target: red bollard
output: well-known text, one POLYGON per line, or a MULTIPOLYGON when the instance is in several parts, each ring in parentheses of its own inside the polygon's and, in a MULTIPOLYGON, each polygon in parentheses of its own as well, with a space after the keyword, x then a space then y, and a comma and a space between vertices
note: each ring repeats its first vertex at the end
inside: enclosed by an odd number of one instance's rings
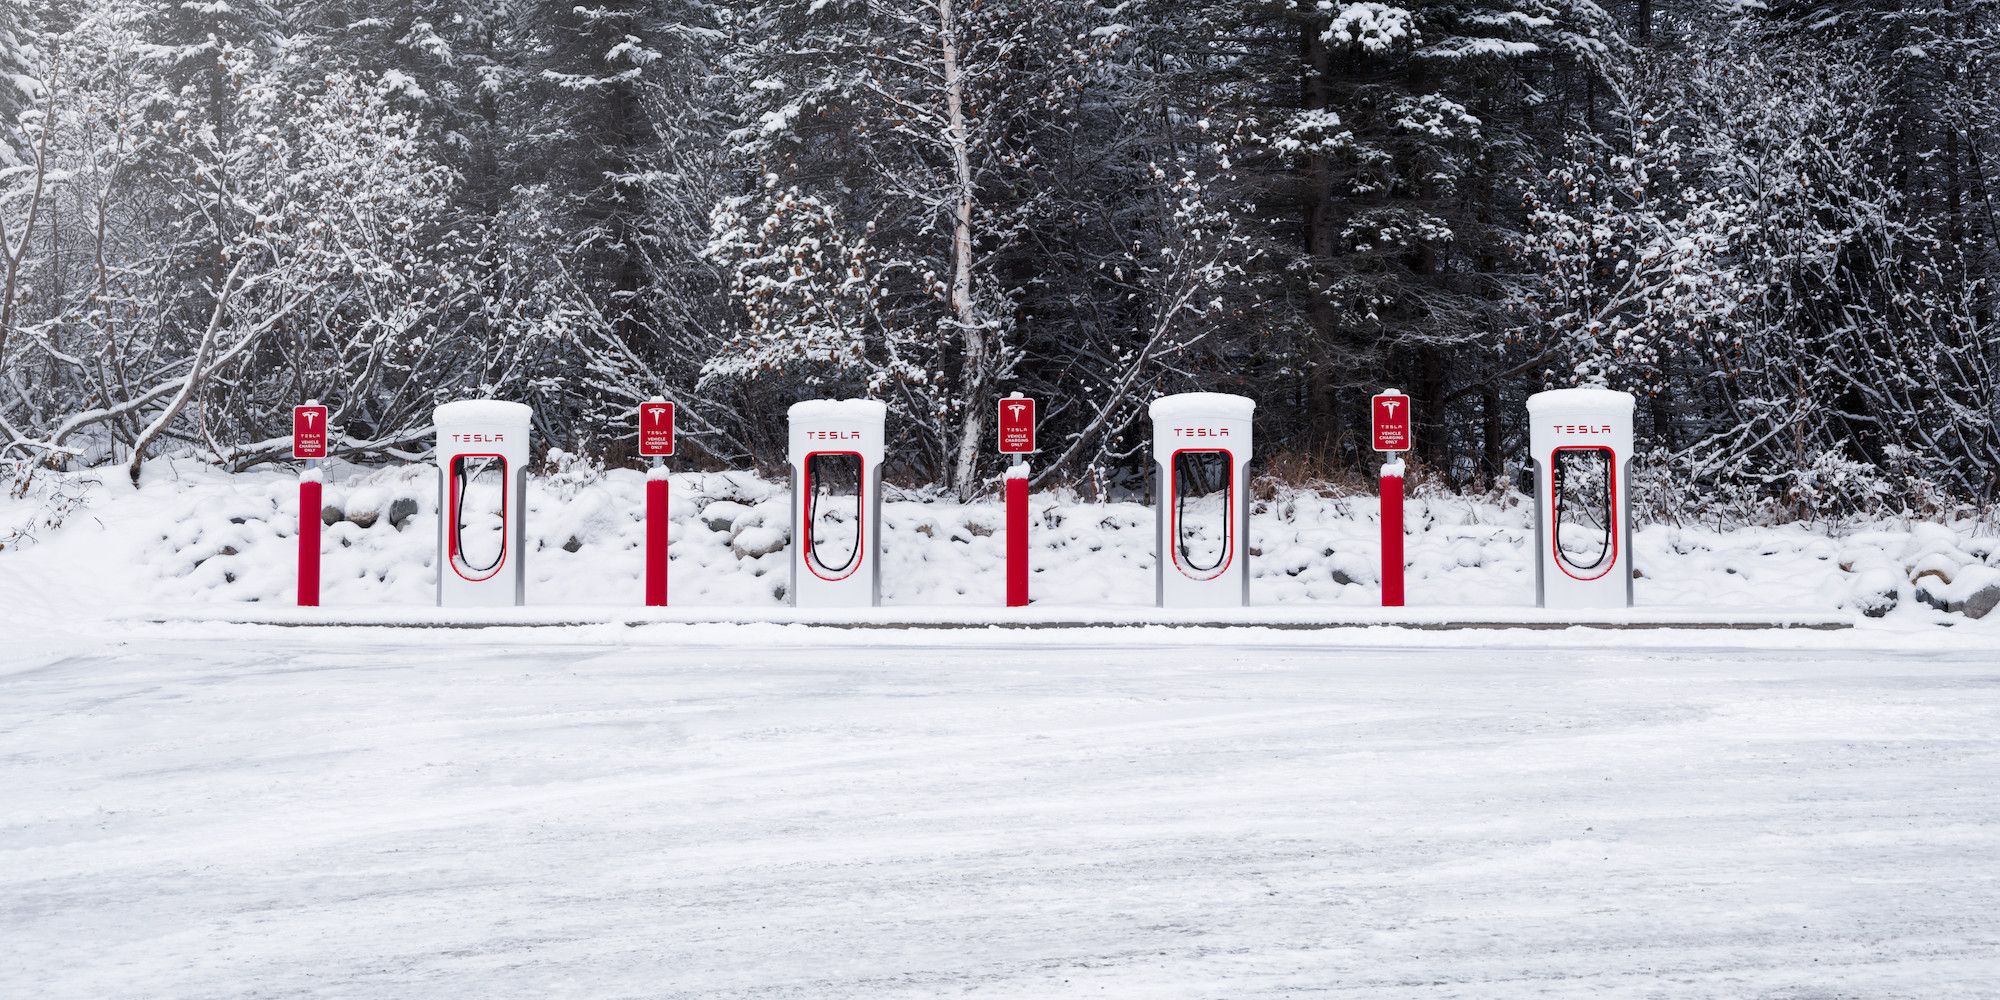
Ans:
POLYGON ((1025 475, 1025 466, 1019 466, 1023 474, 1017 477, 1011 472, 1005 480, 1005 502, 1006 602, 1008 607, 1022 607, 1029 604, 1029 482, 1025 475))
MULTIPOLYGON (((299 485, 298 553, 297 605, 303 607, 319 607, 322 512, 322 483, 316 478, 303 478, 299 485)), ((308 476, 318 475, 315 471, 308 476)))
POLYGON ((1401 465, 1401 461, 1385 466, 1380 481, 1382 584, 1382 607, 1400 607, 1404 605, 1404 518, 1403 514, 1404 484, 1401 465))
POLYGON ((646 486, 646 512, 645 589, 647 606, 663 607, 668 605, 668 539, 669 517, 669 482, 665 477, 655 478, 649 477, 646 486))

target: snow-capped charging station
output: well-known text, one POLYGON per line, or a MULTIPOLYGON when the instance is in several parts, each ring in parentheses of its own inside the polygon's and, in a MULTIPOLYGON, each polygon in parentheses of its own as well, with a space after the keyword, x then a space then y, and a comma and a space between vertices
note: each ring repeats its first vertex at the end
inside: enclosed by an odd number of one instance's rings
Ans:
POLYGON ((1553 609, 1625 608, 1633 605, 1629 473, 1634 444, 1634 399, 1629 393, 1600 389, 1568 389, 1540 392, 1527 398, 1532 456, 1536 472, 1536 606, 1553 609))
POLYGON ((531 409, 523 404, 491 400, 471 400, 443 404, 434 410, 439 481, 439 533, 437 571, 437 602, 440 607, 486 607, 522 605, 525 597, 526 513, 525 500, 531 409))
POLYGON ((793 502, 793 536, 789 598, 794 607, 871 607, 880 603, 880 468, 884 451, 886 405, 874 400, 815 400, 796 403, 789 408, 789 457, 793 502))
POLYGON ((1156 493, 1156 604, 1163 608, 1213 608, 1247 606, 1250 577, 1248 551, 1249 519, 1248 466, 1252 456, 1254 401, 1242 396, 1214 393, 1186 393, 1154 399, 1148 409, 1153 426, 1156 493))

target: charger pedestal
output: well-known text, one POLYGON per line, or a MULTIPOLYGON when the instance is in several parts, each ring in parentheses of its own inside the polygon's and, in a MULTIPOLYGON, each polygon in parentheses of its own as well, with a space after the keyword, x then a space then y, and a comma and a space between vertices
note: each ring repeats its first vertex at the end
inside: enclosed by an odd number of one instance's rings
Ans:
POLYGON ((315 466, 302 472, 299 486, 298 561, 297 604, 302 607, 318 607, 320 602, 320 575, 323 496, 322 471, 315 466))
POLYGON ((656 460, 648 471, 645 505, 646 544, 645 561, 645 598, 647 606, 662 607, 668 606, 668 551, 670 487, 666 468, 656 460))
POLYGON ((1404 552, 1404 462, 1400 458, 1384 463, 1380 474, 1381 601, 1382 607, 1401 607, 1405 605, 1404 552))
POLYGON ((1006 605, 1010 607, 1023 607, 1029 604, 1030 553, 1029 540, 1029 471, 1026 463, 1022 462, 1009 467, 1005 480, 1006 605))

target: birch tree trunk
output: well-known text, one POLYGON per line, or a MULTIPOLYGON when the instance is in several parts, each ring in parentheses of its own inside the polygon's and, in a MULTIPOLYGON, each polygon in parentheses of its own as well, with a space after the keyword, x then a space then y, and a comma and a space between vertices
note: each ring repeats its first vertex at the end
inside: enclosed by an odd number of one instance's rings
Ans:
POLYGON ((952 472, 952 488, 961 500, 970 500, 976 486, 978 448, 985 431, 986 407, 980 404, 989 391, 989 373, 994 353, 990 331, 981 323, 973 302, 971 285, 972 221, 975 194, 964 105, 965 84, 959 61, 958 28, 953 0, 938 0, 947 118, 947 139, 954 169, 952 249, 951 310, 963 342, 963 366, 960 383, 962 412, 956 458, 952 472))

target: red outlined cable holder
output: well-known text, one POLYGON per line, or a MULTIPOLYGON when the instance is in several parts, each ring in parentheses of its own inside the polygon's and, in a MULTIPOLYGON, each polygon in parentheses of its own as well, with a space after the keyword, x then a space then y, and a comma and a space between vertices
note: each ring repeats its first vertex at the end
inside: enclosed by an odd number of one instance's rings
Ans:
POLYGON ((1573 445, 1556 447, 1550 454, 1550 533, 1553 559, 1558 569, 1572 579, 1586 582, 1603 578, 1617 566, 1619 556, 1618 539, 1619 531, 1616 451, 1607 445, 1573 445), (1560 546, 1562 497, 1557 478, 1559 474, 1558 457, 1565 451, 1584 452, 1603 452, 1606 457, 1606 486, 1605 531, 1607 538, 1606 557, 1601 560, 1601 568, 1591 576, 1580 576, 1570 570, 1571 564, 1564 555, 1560 546))
POLYGON ((864 500, 867 473, 865 459, 859 451, 815 451, 804 455, 802 492, 803 496, 800 531, 804 565, 816 578, 831 582, 847 579, 855 574, 865 561, 866 545, 865 533, 868 514, 864 500), (856 463, 856 523, 854 549, 850 564, 833 576, 821 572, 822 564, 814 551, 813 528, 815 517, 815 489, 813 481, 813 459, 822 456, 851 456, 856 463))
POLYGON ((1175 449, 1170 457, 1168 467, 1169 491, 1173 494, 1169 509, 1169 550, 1177 570, 1190 580, 1205 581, 1217 579, 1225 575, 1233 560, 1236 541, 1234 511, 1235 490, 1234 455, 1229 449, 1206 448, 1175 449), (1179 459, 1184 454, 1215 454, 1223 456, 1226 464, 1224 477, 1225 515, 1223 520, 1224 542, 1223 556, 1213 569, 1203 570, 1184 564, 1181 555, 1180 513, 1181 499, 1178 477, 1179 459))
POLYGON ((446 560, 455 574, 469 582, 479 582, 496 577, 507 562, 507 542, 509 509, 507 500, 509 467, 505 456, 491 453, 453 455, 449 477, 450 487, 448 495, 449 508, 441 515, 449 518, 446 560), (475 458, 490 458, 496 460, 500 468, 501 524, 500 553, 491 566, 485 570, 471 570, 475 575, 468 575, 469 563, 461 569, 460 534, 462 528, 459 466, 463 461, 475 458))

